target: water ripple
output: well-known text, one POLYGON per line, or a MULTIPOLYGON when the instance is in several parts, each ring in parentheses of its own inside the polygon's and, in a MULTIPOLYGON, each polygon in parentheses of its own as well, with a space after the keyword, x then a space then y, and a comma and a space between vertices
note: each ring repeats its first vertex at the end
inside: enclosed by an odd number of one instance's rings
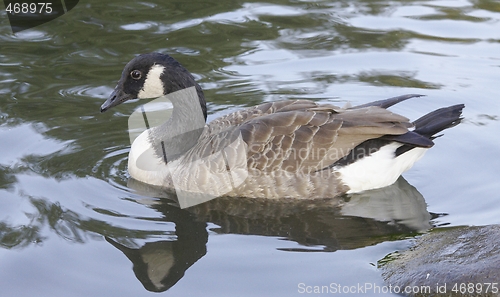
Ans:
POLYGON ((114 89, 108 86, 98 86, 82 85, 80 86, 75 86, 68 88, 59 90, 59 94, 64 97, 80 96, 81 97, 89 97, 106 100, 114 89))

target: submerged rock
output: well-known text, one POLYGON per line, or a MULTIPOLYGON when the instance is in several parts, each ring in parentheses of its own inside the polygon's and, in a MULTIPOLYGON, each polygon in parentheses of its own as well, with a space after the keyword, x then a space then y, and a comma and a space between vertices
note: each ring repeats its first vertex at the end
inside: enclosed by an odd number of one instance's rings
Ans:
POLYGON ((500 225, 491 225, 476 227, 463 227, 444 229, 438 229, 417 239, 415 245, 410 249, 406 251, 389 255, 380 262, 383 278, 388 285, 400 293, 411 296, 500 296, 500 225))

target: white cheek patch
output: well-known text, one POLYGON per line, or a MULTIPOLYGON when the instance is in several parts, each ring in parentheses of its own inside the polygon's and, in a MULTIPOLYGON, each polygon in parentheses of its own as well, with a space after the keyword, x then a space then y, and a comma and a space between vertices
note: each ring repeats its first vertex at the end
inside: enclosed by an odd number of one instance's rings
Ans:
POLYGON ((143 88, 139 91, 138 96, 139 99, 145 99, 156 98, 164 95, 164 88, 163 83, 161 79, 161 75, 164 71, 165 67, 161 65, 155 64, 150 69, 146 77, 143 88))

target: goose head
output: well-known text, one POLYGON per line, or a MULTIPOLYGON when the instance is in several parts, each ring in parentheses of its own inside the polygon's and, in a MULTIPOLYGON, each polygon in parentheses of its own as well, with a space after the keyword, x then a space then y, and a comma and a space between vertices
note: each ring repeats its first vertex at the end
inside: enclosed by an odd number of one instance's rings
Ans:
POLYGON ((142 54, 132 59, 125 67, 118 83, 111 95, 102 105, 100 111, 104 112, 113 107, 132 99, 153 99, 195 86, 202 110, 206 121, 207 113, 205 97, 201 88, 189 71, 173 58, 167 54, 155 53, 148 53, 142 54))

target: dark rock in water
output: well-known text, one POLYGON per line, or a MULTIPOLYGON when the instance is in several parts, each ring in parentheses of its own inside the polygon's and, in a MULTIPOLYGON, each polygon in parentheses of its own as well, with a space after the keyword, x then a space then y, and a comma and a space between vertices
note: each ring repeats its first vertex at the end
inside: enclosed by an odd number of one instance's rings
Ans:
POLYGON ((500 296, 500 225, 491 225, 476 227, 463 227, 444 229, 438 229, 417 239, 415 244, 410 250, 389 255, 379 262, 382 270, 382 275, 387 284, 393 288, 392 292, 399 292, 411 296, 500 296))

